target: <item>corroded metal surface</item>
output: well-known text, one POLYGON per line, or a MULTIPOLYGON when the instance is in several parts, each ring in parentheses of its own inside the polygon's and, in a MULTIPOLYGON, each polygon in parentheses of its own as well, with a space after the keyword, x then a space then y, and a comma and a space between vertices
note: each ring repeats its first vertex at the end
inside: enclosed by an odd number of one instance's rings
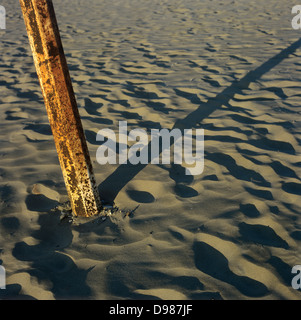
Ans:
POLYGON ((51 0, 20 0, 22 10, 35 64, 43 95, 60 163, 69 197, 74 214, 80 216, 91 216, 100 212, 101 205, 84 134, 75 98, 69 73, 60 37, 52 2, 51 0))

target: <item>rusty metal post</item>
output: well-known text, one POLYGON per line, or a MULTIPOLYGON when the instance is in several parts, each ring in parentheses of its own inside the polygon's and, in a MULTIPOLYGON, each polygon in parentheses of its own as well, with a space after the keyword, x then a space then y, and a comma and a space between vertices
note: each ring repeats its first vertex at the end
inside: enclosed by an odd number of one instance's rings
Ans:
POLYGON ((78 216, 92 216, 99 213, 101 205, 90 158, 75 98, 67 64, 62 45, 53 5, 51 0, 20 0, 22 10, 36 69, 41 87, 60 163, 71 205, 74 214, 78 216))

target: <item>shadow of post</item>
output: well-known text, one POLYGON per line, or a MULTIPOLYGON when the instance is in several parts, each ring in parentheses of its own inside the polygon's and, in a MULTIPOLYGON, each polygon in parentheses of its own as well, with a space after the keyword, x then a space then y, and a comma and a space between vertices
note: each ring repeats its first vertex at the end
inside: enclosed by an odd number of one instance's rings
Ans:
MULTIPOLYGON (((250 71, 241 79, 233 82, 230 86, 226 88, 220 93, 213 98, 209 98, 207 102, 202 104, 195 110, 189 114, 183 119, 177 120, 173 127, 173 128, 188 129, 193 127, 222 106, 227 106, 229 102, 234 96, 236 94, 242 93, 242 90, 247 89, 251 83, 256 81, 296 51, 301 45, 301 38, 265 62, 255 69, 250 71)), ((108 177, 98 186, 99 192, 102 199, 106 199, 108 201, 113 201, 116 197, 122 188, 147 166, 147 164, 139 164, 135 165, 129 164, 122 164, 108 177)), ((172 164, 171 170, 180 165, 172 164)), ((150 151, 151 141, 147 147, 150 151)), ((149 160, 151 156, 149 152, 149 160)))

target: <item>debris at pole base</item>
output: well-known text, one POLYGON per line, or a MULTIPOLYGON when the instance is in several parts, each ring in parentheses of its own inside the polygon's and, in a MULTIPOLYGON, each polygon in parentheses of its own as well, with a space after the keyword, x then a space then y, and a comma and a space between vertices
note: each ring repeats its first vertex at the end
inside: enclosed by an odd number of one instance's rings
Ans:
POLYGON ((123 219, 128 218, 133 218, 133 217, 140 205, 138 205, 133 209, 121 209, 117 206, 116 206, 114 202, 112 204, 102 201, 102 209, 97 214, 92 217, 88 217, 78 216, 73 213, 70 202, 69 200, 56 206, 53 210, 60 214, 60 223, 64 224, 68 224, 78 226, 82 224, 91 223, 97 225, 102 223, 108 220, 108 218, 112 217, 117 214, 120 214, 123 219))
POLYGON ((65 202, 58 205, 54 208, 55 211, 60 213, 60 222, 63 223, 74 223, 76 224, 81 221, 85 221, 86 222, 92 218, 93 222, 101 223, 105 221, 108 217, 118 212, 123 212, 114 204, 116 203, 110 204, 102 201, 102 205, 101 209, 97 214, 92 216, 93 217, 85 217, 78 215, 76 215, 73 211, 69 200, 65 202))

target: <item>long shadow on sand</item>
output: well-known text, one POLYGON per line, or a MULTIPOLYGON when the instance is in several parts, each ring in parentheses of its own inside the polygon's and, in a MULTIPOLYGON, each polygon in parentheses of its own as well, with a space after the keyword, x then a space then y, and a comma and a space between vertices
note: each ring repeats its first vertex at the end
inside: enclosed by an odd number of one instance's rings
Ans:
MULTIPOLYGON (((211 98, 205 103, 201 104, 197 109, 189 114, 183 119, 177 121, 172 128, 178 128, 182 130, 191 128, 195 126, 211 114, 222 106, 229 106, 229 101, 237 94, 242 94, 243 90, 248 88, 251 83, 256 81, 292 54, 301 46, 301 39, 299 39, 276 55, 271 58, 255 69, 247 73, 244 77, 239 80, 234 82, 215 97, 211 98)), ((99 185, 99 191, 102 198, 108 201, 113 201, 124 186, 130 181, 142 170, 148 165, 146 164, 139 164, 135 165, 129 164, 121 165, 108 177, 99 185)), ((188 188, 185 184, 187 176, 185 178, 184 169, 179 165, 173 164, 170 170, 170 175, 175 181, 177 185, 183 188, 188 188)), ((258 141, 262 144, 258 147, 267 148, 272 148, 273 146, 266 145, 266 140, 262 141, 258 141)), ((290 146, 286 153, 294 154, 295 150, 290 146)), ((249 179, 250 181, 254 174, 254 173, 243 179, 249 179)), ((267 182, 260 179, 262 184, 267 182)), ((150 150, 150 143, 148 146, 148 150, 150 150)), ((151 159, 150 154, 148 159, 151 159)))

